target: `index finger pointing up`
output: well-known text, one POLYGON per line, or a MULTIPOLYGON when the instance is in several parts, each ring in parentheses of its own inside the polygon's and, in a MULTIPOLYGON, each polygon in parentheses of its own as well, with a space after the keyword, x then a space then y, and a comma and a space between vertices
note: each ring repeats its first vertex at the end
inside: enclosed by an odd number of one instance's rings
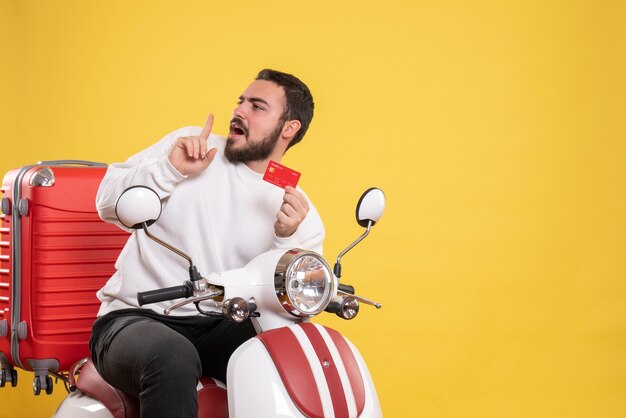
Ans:
POLYGON ((212 127, 214 118, 213 114, 209 114, 204 127, 200 135, 200 138, 207 140, 212 130, 212 127))

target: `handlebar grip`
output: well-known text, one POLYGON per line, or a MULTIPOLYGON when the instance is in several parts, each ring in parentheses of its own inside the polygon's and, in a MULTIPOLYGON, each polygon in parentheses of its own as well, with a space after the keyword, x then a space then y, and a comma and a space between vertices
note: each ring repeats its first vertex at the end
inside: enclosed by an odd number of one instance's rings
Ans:
POLYGON ((182 285, 165 288, 142 292, 137 292, 137 300, 140 307, 146 304, 150 304, 174 299, 185 298, 192 296, 193 290, 191 284, 186 284, 182 285))
POLYGON ((337 314, 341 309, 341 304, 338 302, 330 302, 325 309, 326 312, 337 314))
POLYGON ((355 294, 355 290, 353 286, 344 284, 339 284, 338 286, 338 290, 340 290, 340 291, 354 295, 355 294))

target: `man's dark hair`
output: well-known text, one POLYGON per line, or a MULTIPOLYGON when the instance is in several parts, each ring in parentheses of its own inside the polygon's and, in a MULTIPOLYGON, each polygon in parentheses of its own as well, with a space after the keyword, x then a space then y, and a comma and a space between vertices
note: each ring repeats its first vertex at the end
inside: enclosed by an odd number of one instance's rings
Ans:
POLYGON ((293 75, 269 69, 264 69, 257 74, 256 80, 264 80, 273 82, 283 88, 285 92, 285 108, 281 118, 282 122, 290 120, 297 120, 302 124, 300 129, 291 141, 287 149, 301 141, 308 128, 313 117, 314 109, 314 102, 309 88, 300 80, 293 75))

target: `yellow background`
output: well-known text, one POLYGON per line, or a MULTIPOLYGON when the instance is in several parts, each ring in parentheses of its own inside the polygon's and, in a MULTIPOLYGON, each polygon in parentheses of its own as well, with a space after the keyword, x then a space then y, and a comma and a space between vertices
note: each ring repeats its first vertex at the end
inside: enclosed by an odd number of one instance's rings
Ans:
MULTIPOLYGON (((216 114, 215 132, 223 135, 237 98, 260 68, 270 67, 297 74, 311 86, 318 108, 306 140, 288 153, 284 163, 302 172, 301 183, 320 211, 327 227, 326 254, 330 259, 361 233, 353 218, 354 205, 361 192, 373 184, 386 190, 389 208, 370 238, 344 258, 344 280, 355 285, 360 294, 384 303, 381 311, 364 306, 355 321, 343 322, 327 316, 320 320, 340 329, 360 348, 374 377, 385 417, 626 417, 626 1, 455 1, 409 0, 366 1, 158 1, 0 0, 0 172, 42 159, 72 158, 119 162, 180 126, 202 124, 208 112, 216 114)), ((0 417, 47 417, 53 412, 64 391, 58 384, 53 396, 32 397, 29 374, 22 373, 19 388, 0 388, 0 417)))

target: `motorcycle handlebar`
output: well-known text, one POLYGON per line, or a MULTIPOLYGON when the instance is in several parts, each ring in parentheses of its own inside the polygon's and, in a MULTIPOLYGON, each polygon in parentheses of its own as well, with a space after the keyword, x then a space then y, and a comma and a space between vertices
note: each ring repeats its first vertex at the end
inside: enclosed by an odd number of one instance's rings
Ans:
POLYGON ((185 282, 185 284, 178 286, 176 286, 137 293, 137 300, 140 307, 146 304, 150 304, 174 299, 185 298, 192 296, 193 290, 191 283, 185 282))
POLYGON ((353 286, 345 284, 339 284, 338 286, 338 290, 340 290, 340 291, 354 295, 355 294, 355 290, 353 286))

